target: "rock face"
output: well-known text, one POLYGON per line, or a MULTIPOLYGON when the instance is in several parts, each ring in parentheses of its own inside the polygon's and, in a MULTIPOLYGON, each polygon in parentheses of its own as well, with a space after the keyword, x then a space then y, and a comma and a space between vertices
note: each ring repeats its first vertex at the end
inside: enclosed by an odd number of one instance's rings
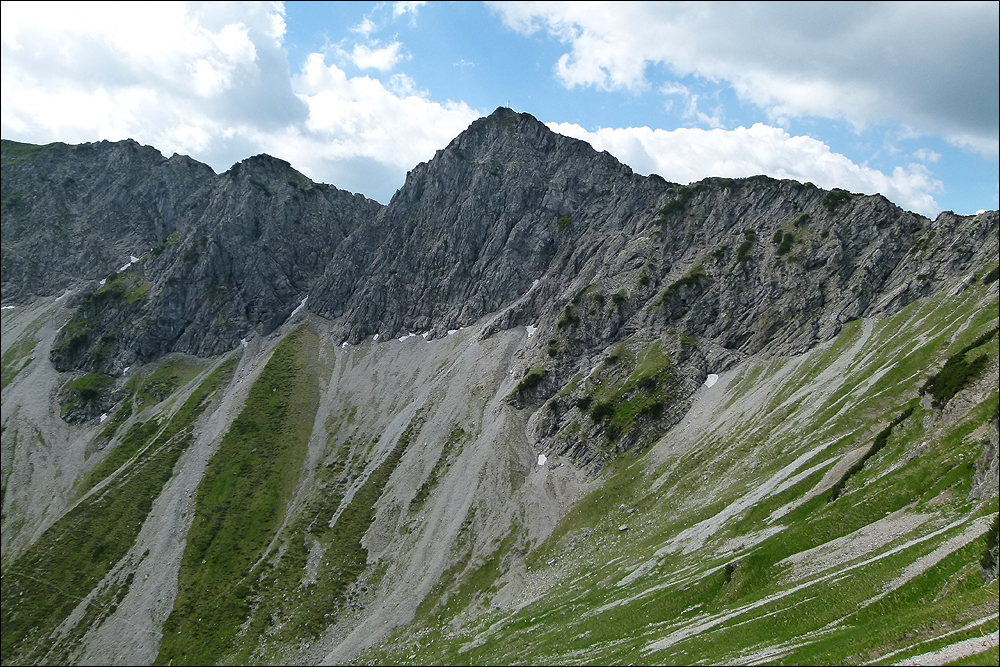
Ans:
POLYGON ((52 358, 57 369, 112 373, 176 350, 205 356, 226 351, 253 333, 271 333, 301 301, 344 237, 382 208, 377 202, 311 181, 282 161, 264 155, 247 159, 218 177, 206 166, 179 155, 165 160, 156 150, 127 141, 70 147, 59 144, 41 147, 4 143, 3 297, 6 304, 71 288, 79 290, 80 310, 62 335, 52 358))
POLYGON ((344 318, 345 338, 352 343, 377 333, 386 336, 431 330, 438 334, 470 323, 485 314, 509 307, 497 327, 529 324, 547 316, 557 318, 583 288, 606 295, 620 294, 612 314, 588 336, 590 344, 608 343, 622 327, 634 330, 658 318, 693 335, 710 338, 727 349, 750 354, 770 345, 775 351, 801 350, 834 334, 844 321, 906 304, 973 262, 990 256, 990 231, 998 225, 995 212, 965 219, 946 213, 934 222, 902 210, 880 196, 865 196, 763 177, 744 179, 708 179, 686 187, 670 184, 657 177, 640 177, 606 153, 597 153, 584 142, 557 135, 529 115, 502 109, 476 122, 431 161, 418 165, 372 226, 361 226, 338 248, 324 275, 310 291, 309 310, 329 318, 344 318))
POLYGON ((58 293, 84 279, 100 280, 129 260, 129 255, 142 255, 183 226, 185 214, 196 193, 216 178, 210 167, 178 154, 166 160, 158 151, 130 140, 116 143, 104 142, 74 146, 57 143, 41 147, 4 140, 2 154, 2 187, 3 216, 1 281, 3 302, 20 301, 35 295, 58 293))
POLYGON ((709 179, 686 186, 637 175, 606 153, 596 153, 587 143, 555 134, 531 116, 502 108, 473 124, 430 161, 416 166, 388 206, 308 180, 282 161, 262 155, 245 160, 220 176, 186 157, 163 158, 153 149, 130 143, 35 147, 7 143, 4 155, 3 295, 8 302, 69 288, 80 288, 80 309, 60 335, 51 357, 57 369, 111 374, 170 352, 215 355, 254 335, 272 333, 307 296, 306 309, 336 322, 343 341, 425 332, 437 336, 498 312, 486 335, 518 325, 538 324, 559 334, 551 339, 545 382, 520 398, 538 403, 627 338, 652 339, 667 328, 688 341, 674 352, 690 362, 684 373, 696 387, 706 373, 762 350, 780 353, 801 352, 837 333, 844 321, 901 308, 956 274, 996 256, 997 212, 967 218, 944 213, 935 222, 902 210, 884 199, 767 178, 709 179))

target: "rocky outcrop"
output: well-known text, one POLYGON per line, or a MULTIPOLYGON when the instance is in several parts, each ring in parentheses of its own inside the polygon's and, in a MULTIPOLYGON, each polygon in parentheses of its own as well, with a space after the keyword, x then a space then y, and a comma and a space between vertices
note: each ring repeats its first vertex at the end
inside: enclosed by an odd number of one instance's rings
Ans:
POLYGON ((3 212, 0 287, 4 303, 23 301, 31 296, 57 293, 88 280, 100 280, 128 261, 130 256, 141 256, 180 228, 196 193, 216 179, 210 167, 178 154, 166 160, 156 149, 129 140, 115 143, 105 142, 72 146, 60 143, 38 146, 4 140, 2 148, 2 200, 3 212))
MULTIPOLYGON (((243 161, 218 177, 213 176, 185 199, 182 211, 167 207, 171 215, 147 216, 145 224, 124 225, 125 213, 112 217, 116 205, 110 203, 94 227, 81 230, 75 249, 101 245, 103 237, 114 239, 100 255, 77 251, 62 282, 33 280, 31 275, 17 275, 10 282, 38 294, 73 285, 81 287, 78 312, 62 332, 51 357, 58 369, 118 374, 125 367, 147 362, 173 350, 207 356, 231 349, 245 337, 272 332, 299 305, 346 235, 371 218, 381 205, 363 197, 310 181, 283 161, 264 155, 243 161)), ((154 188, 161 164, 130 166, 128 178, 154 188)), ((101 146, 100 154, 134 150, 133 144, 101 146)), ((40 233, 10 250, 16 254, 22 246, 33 252, 40 233)), ((44 216, 29 211, 36 228, 47 229, 44 216)), ((41 253, 44 260, 59 263, 59 255, 41 253)), ((116 181, 106 189, 115 192, 126 186, 116 181)), ((14 226, 14 233, 28 225, 14 226)), ((15 257, 11 271, 19 266, 15 257)))
POLYGON ((430 161, 416 166, 388 206, 308 180, 281 160, 257 155, 218 176, 187 158, 164 159, 153 149, 128 142, 79 146, 4 144, 4 298, 21 299, 89 281, 76 316, 60 335, 51 357, 58 369, 114 372, 172 351, 211 356, 254 334, 269 334, 299 305, 336 322, 335 334, 352 343, 380 334, 383 338, 412 332, 440 335, 496 312, 484 336, 521 324, 541 328, 536 358, 546 363, 548 391, 528 395, 529 402, 543 402, 576 373, 590 368, 620 342, 658 339, 677 348, 684 375, 697 386, 706 374, 756 352, 795 353, 834 336, 844 322, 866 315, 894 312, 957 275, 970 276, 997 255, 997 212, 965 217, 944 213, 935 221, 904 211, 882 198, 770 178, 708 179, 686 186, 637 175, 606 153, 597 153, 587 143, 556 134, 532 117, 503 108, 475 122, 430 161), (132 256, 139 260, 115 273, 132 256))
POLYGON ((584 142, 557 135, 529 115, 503 108, 476 122, 431 161, 418 165, 372 226, 362 226, 343 243, 310 294, 309 309, 328 318, 343 318, 344 338, 352 343, 379 333, 384 337, 410 332, 444 332, 506 308, 496 328, 559 319, 582 289, 616 298, 611 314, 589 334, 590 344, 608 344, 622 331, 667 324, 745 354, 768 348, 783 352, 800 351, 835 334, 843 322, 863 315, 898 309, 952 276, 996 256, 996 212, 964 218, 945 212, 936 222, 902 210, 880 196, 866 196, 770 178, 708 179, 689 186, 670 184, 656 176, 642 177, 584 142))

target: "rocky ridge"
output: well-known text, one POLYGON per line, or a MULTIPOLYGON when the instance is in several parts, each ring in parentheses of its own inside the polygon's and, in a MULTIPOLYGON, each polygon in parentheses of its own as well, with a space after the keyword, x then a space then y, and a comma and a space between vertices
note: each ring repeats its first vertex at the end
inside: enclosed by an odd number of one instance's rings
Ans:
POLYGON ((258 155, 215 178, 206 168, 178 155, 169 160, 133 143, 26 149, 6 161, 4 244, 5 298, 16 300, 70 286, 69 274, 90 278, 77 315, 63 333, 52 358, 56 368, 119 375, 124 368, 173 352, 215 355, 254 335, 269 335, 298 305, 336 322, 346 343, 416 333, 439 336, 498 312, 487 334, 522 324, 556 331, 545 386, 557 388, 629 337, 652 339, 664 327, 700 344, 688 374, 693 380, 756 351, 799 352, 835 335, 845 321, 899 309, 973 264, 995 255, 996 212, 964 218, 944 212, 935 222, 902 210, 884 199, 767 178, 709 179, 686 186, 637 175, 606 153, 596 153, 587 143, 555 134, 531 116, 502 108, 475 122, 430 161, 414 168, 388 206, 310 181, 280 160, 258 155), (56 273, 21 269, 21 257, 38 253, 53 213, 76 205, 75 190, 25 198, 30 183, 85 183, 90 205, 73 219, 98 221, 75 232, 74 260, 42 252, 47 262, 71 265, 62 279, 38 276, 56 273), (69 177, 75 162, 55 159, 54 152, 97 162, 69 177), (119 275, 113 267, 130 256, 142 258, 119 275), (123 242, 130 248, 115 257, 105 256, 123 242), (126 239, 110 245, 100 242, 105 237, 126 239), (175 183, 163 174, 183 172, 175 183), (85 250, 106 245, 103 255, 85 250))

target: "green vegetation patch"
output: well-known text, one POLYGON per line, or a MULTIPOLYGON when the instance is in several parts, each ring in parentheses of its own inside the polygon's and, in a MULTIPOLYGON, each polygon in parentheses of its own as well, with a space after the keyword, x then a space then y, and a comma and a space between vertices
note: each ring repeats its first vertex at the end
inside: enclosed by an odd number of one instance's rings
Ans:
POLYGON ((735 259, 738 264, 744 263, 750 260, 751 258, 753 247, 756 240, 756 231, 752 229, 743 229, 744 240, 737 248, 735 259))
POLYGON ((190 381, 203 369, 204 364, 197 360, 189 358, 179 358, 166 361, 158 365, 154 371, 141 381, 136 392, 136 409, 141 409, 146 406, 158 403, 174 392, 174 390, 190 381))
POLYGON ((669 191, 675 197, 659 210, 657 221, 661 223, 665 222, 668 218, 684 210, 692 198, 702 187, 697 184, 685 186, 675 187, 669 191))
POLYGON ((85 493, 123 465, 148 445, 159 430, 160 424, 158 420, 154 418, 148 421, 135 423, 123 437, 118 445, 109 452, 107 456, 88 473, 81 487, 81 494, 85 493))
POLYGON ((127 396, 123 401, 121 405, 101 432, 88 447, 88 454, 99 448, 111 442, 118 430, 128 419, 132 415, 133 409, 133 401, 131 396, 127 396))
POLYGON ((38 343, 37 336, 43 322, 41 317, 29 324, 22 336, 10 346, 0 362, 0 389, 4 389, 16 378, 19 373, 33 361, 31 355, 38 343))
POLYGON ((557 323, 557 328, 561 329, 568 328, 573 328, 579 325, 581 318, 573 307, 572 305, 568 305, 564 310, 560 318, 557 323))
POLYGON ((830 214, 835 213, 841 205, 848 201, 852 198, 852 194, 845 190, 838 188, 834 188, 825 195, 822 201, 823 205, 830 214))
POLYGON ((11 162, 23 159, 37 154, 42 151, 43 146, 3 139, 0 143, 0 154, 5 162, 11 162))
MULTIPOLYGON (((385 563, 367 568, 368 553, 361 541, 375 517, 375 506, 406 450, 420 432, 427 413, 427 408, 417 411, 391 452, 360 484, 346 506, 344 501, 350 487, 359 482, 351 464, 351 447, 348 441, 339 447, 333 460, 318 471, 316 490, 280 538, 280 544, 274 556, 264 561, 261 567, 246 577, 249 616, 238 634, 231 625, 226 635, 213 640, 217 645, 232 644, 228 652, 217 651, 219 660, 239 664, 250 662, 251 656, 276 656, 267 660, 278 661, 281 646, 300 642, 303 638, 316 636, 332 622, 339 611, 350 599, 352 585, 368 572, 367 582, 370 586, 385 573, 385 563), (278 653, 271 651, 277 643, 278 653)), ((358 463, 363 466, 368 456, 366 452, 358 463)))
POLYGON ((447 472, 452 462, 452 455, 469 436, 462 428, 455 426, 451 431, 443 446, 439 457, 427 479, 418 490, 411 502, 409 509, 410 513, 415 513, 420 511, 427 499, 447 472))
POLYGON ((250 614, 249 600, 252 568, 264 552, 278 528, 304 462, 318 401, 318 382, 314 361, 318 340, 314 331, 302 326, 278 345, 250 392, 245 407, 232 424, 207 467, 195 499, 195 516, 188 537, 179 575, 178 593, 172 613, 165 623, 157 664, 214 664, 230 650, 240 626, 250 614))
POLYGON ((939 372, 928 379, 921 389, 921 393, 930 393, 933 397, 934 407, 942 408, 963 388, 976 377, 986 366, 989 356, 985 354, 978 355, 970 361, 967 358, 968 353, 980 347, 997 335, 998 330, 995 326, 993 329, 982 335, 971 343, 963 348, 956 354, 948 358, 944 366, 939 372))
POLYGON ((869 459, 875 456, 885 445, 888 441, 894 428, 912 415, 915 408, 911 406, 906 409, 889 424, 878 433, 868 451, 853 464, 830 490, 829 498, 831 502, 839 497, 851 476, 860 471, 869 459))
POLYGON ((60 390, 61 413, 64 417, 80 410, 89 411, 94 411, 109 394, 114 383, 111 377, 103 373, 91 373, 69 381, 60 390))
POLYGON ((790 252, 795 241, 795 235, 790 232, 786 232, 782 233, 780 229, 775 235, 775 244, 778 246, 776 251, 778 255, 783 255, 790 252))
MULTIPOLYGON (((210 397, 231 377, 236 362, 227 362, 214 371, 189 398, 163 429, 148 428, 136 433, 135 450, 150 445, 129 463, 132 474, 121 476, 119 481, 80 503, 60 519, 4 571, 2 579, 2 655, 4 664, 36 664, 53 649, 50 634, 131 548, 155 500, 173 473, 175 463, 190 443, 193 423, 208 405, 210 397)), ((73 646, 67 646, 56 654, 54 662, 66 661, 73 646)))
POLYGON ((984 538, 985 546, 980 561, 981 567, 985 573, 990 573, 996 567, 997 561, 997 553, 998 541, 1000 541, 1000 515, 993 518, 994 519, 984 538))
POLYGON ((529 370, 515 388, 515 393, 521 394, 534 388, 539 385, 548 373, 548 369, 538 366, 529 370))
POLYGON ((704 270, 701 263, 697 263, 683 276, 668 286, 664 292, 663 298, 665 299, 687 287, 697 288, 710 277, 704 270))
POLYGON ((605 436, 611 441, 632 432, 634 426, 642 422, 659 417, 672 396, 671 390, 676 379, 676 373, 669 359, 662 351, 658 340, 641 355, 634 370, 622 383, 600 388, 576 401, 576 406, 584 413, 588 408, 593 423, 603 424, 605 436))

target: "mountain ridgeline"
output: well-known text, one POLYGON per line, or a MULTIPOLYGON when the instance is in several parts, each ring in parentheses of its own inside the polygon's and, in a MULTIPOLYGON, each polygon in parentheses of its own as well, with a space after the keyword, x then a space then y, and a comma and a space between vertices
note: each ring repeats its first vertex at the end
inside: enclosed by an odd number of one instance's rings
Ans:
POLYGON ((3 461, 3 662, 183 663, 375 660, 441 662, 720 662, 770 660, 860 662, 944 645, 939 618, 952 617, 956 634, 996 629, 998 214, 919 216, 874 196, 759 176, 678 184, 639 174, 584 142, 558 135, 531 116, 499 107, 411 171, 388 205, 309 180, 282 160, 259 154, 218 175, 202 163, 131 142, 39 146, 2 141, 3 461), (812 601, 847 573, 883 598, 845 597, 814 617, 747 633, 732 629, 812 601), (894 622, 864 623, 868 608, 884 610, 913 633, 897 637, 894 622), (911 602, 929 595, 946 604, 917 613, 911 602), (59 578, 64 600, 46 587, 59 578))
POLYGON ((836 334, 845 321, 898 309, 974 263, 989 260, 996 215, 962 218, 946 213, 934 222, 900 209, 884 199, 767 178, 708 179, 685 187, 635 173, 606 153, 596 153, 587 143, 555 134, 531 116, 502 108, 473 124, 429 162, 416 166, 388 206, 308 180, 284 162, 265 155, 249 158, 218 177, 205 166, 179 155, 165 160, 155 150, 132 142, 5 147, 2 299, 9 304, 75 287, 82 306, 58 340, 51 359, 58 370, 115 374, 171 352, 217 355, 250 336, 271 334, 308 295, 306 310, 336 321, 346 342, 429 330, 435 337, 502 310, 492 330, 542 322, 565 325, 559 376, 573 373, 581 354, 590 355, 642 328, 665 326, 712 342, 723 369, 734 359, 763 350, 800 352, 836 334), (606 299, 610 307, 579 319, 583 293, 589 302, 606 299), (116 273, 132 256, 141 260, 116 273))

